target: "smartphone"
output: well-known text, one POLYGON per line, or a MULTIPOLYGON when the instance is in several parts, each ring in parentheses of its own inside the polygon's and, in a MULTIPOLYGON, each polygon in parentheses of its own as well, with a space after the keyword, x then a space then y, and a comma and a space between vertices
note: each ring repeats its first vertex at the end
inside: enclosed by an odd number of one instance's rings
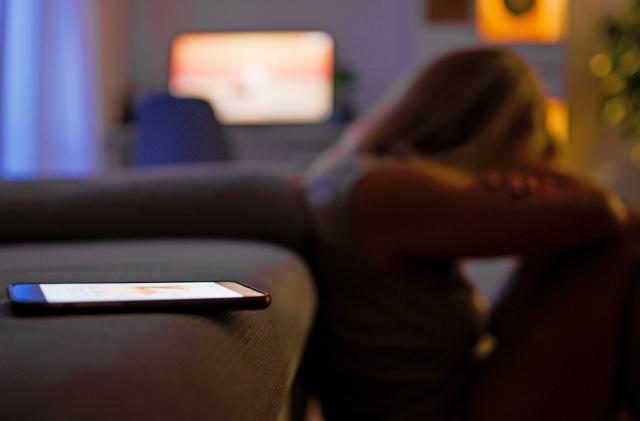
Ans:
POLYGON ((195 282, 120 282, 98 283, 19 283, 11 284, 8 289, 12 309, 19 314, 98 312, 160 311, 206 311, 220 309, 262 309, 269 306, 271 298, 268 293, 235 281, 197 281, 195 282))

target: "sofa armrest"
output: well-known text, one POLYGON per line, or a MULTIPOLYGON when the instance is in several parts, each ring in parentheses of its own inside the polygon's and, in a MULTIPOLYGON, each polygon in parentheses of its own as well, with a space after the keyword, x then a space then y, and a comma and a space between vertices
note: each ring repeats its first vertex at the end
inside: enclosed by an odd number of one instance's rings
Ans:
POLYGON ((0 182, 0 220, 5 221, 0 227, 0 242, 50 241, 88 239, 174 237, 219 237, 263 240, 276 243, 300 251, 305 245, 309 229, 301 188, 290 177, 288 170, 271 166, 240 165, 233 163, 212 164, 126 171, 84 180, 48 180, 0 182))
POLYGON ((237 420, 274 420, 283 409, 303 352, 315 311, 315 291, 307 267, 299 257, 285 249, 271 245, 245 241, 215 240, 155 240, 13 245, 0 247, 0 335, 2 342, 0 349, 0 419, 25 420, 237 420), (270 292, 273 298, 270 308, 257 311, 214 311, 196 314, 156 313, 77 315, 50 317, 13 317, 9 310, 5 286, 9 283, 28 280, 44 282, 77 281, 112 282, 117 280, 144 281, 167 281, 176 280, 234 279, 270 292))

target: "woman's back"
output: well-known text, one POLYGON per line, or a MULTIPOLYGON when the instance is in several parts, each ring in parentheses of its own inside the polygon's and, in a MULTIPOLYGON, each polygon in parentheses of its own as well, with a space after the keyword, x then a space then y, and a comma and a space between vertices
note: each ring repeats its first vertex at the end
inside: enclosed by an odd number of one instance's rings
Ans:
POLYGON ((348 148, 329 167, 309 180, 308 195, 317 229, 314 255, 317 259, 320 310, 318 318, 316 366, 321 377, 323 406, 328 418, 361 419, 423 419, 437 415, 449 418, 463 387, 468 381, 474 361, 473 356, 474 345, 484 330, 483 317, 474 304, 474 292, 459 274, 455 262, 442 259, 404 261, 391 268, 381 267, 369 258, 353 231, 349 201, 352 189, 365 174, 387 164, 382 160, 362 161, 348 148))

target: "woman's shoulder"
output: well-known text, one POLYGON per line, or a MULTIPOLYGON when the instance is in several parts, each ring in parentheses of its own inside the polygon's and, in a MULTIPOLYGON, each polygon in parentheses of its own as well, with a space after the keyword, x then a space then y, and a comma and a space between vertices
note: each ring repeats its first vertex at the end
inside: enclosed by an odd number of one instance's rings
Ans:
POLYGON ((346 197, 359 180, 373 171, 394 165, 393 161, 387 158, 374 156, 376 155, 358 153, 354 151, 347 151, 333 150, 315 165, 311 169, 306 175, 305 182, 307 193, 313 205, 323 205, 335 200, 346 197))

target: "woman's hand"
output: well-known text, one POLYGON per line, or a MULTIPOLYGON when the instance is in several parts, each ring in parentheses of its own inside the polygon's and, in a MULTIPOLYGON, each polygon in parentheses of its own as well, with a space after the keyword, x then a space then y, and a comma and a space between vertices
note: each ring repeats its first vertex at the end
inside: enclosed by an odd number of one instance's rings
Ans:
POLYGON ((578 194, 595 190, 599 190, 617 224, 619 231, 630 237, 640 240, 640 208, 632 209, 627 206, 616 193, 584 179, 547 168, 527 169, 510 170, 502 173, 496 170, 491 170, 484 173, 477 178, 477 183, 488 191, 501 192, 513 198, 529 198, 533 196, 540 196, 551 197, 557 194, 578 194))
MULTIPOLYGON (((493 169, 480 175, 477 180, 478 184, 489 191, 505 193, 514 198, 525 198, 538 195, 550 195, 562 191, 576 191, 583 190, 589 186, 569 175, 547 169, 538 169, 534 170, 510 170, 503 173, 493 169)), ((620 234, 628 238, 640 248, 640 207, 628 207, 614 191, 605 191, 606 200, 611 211, 618 223, 620 234)))
POLYGON ((563 176, 544 170, 510 170, 506 172, 500 172, 496 170, 490 170, 480 175, 478 179, 479 184, 490 191, 503 191, 514 197, 525 197, 542 192, 551 192, 558 188, 559 185, 563 183, 563 176))

